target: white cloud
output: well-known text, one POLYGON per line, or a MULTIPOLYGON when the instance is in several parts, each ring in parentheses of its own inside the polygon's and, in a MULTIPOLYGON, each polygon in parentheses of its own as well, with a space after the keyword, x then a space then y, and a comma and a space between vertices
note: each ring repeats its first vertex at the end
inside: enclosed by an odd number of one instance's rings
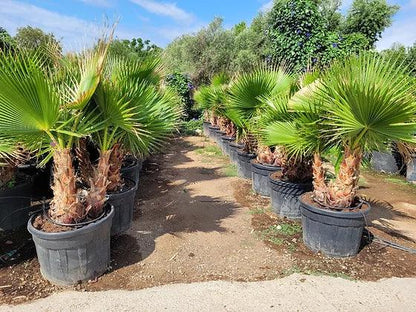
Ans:
POLYGON ((275 1, 272 0, 268 2, 263 4, 260 9, 261 12, 267 12, 271 10, 273 6, 273 2, 275 1))
POLYGON ((411 30, 416 29, 416 19, 412 18, 413 17, 409 17, 400 20, 394 21, 391 27, 390 27, 382 34, 382 38, 377 42, 377 49, 381 50, 389 48, 395 43, 400 43, 406 46, 412 46, 416 41, 416 32, 411 30))
POLYGON ((3 27, 7 29, 12 35, 16 33, 17 28, 26 26, 28 25, 41 28, 44 32, 52 32, 57 39, 62 39, 65 51, 74 50, 78 50, 83 47, 90 45, 93 40, 99 37, 103 28, 96 24, 77 18, 61 14, 38 7, 37 6, 17 1, 3 0, 0 9, 0 19, 3 27))
MULTIPOLYGON (((0 7, 0 17, 1 25, 13 35, 16 33, 17 28, 29 25, 33 27, 37 27, 48 33, 51 32, 63 43, 64 51, 77 51, 90 46, 105 32, 104 21, 91 22, 71 16, 65 15, 38 7, 33 5, 17 1, 7 0, 2 0, 2 4, 0 7)), ((117 28, 115 35, 120 38, 129 38, 136 37, 140 35, 121 28, 117 28)))
POLYGON ((154 14, 158 15, 167 16, 179 22, 190 23, 194 22, 195 18, 192 14, 187 12, 180 8, 174 3, 160 2, 152 0, 129 0, 132 2, 140 6, 146 10, 154 14))

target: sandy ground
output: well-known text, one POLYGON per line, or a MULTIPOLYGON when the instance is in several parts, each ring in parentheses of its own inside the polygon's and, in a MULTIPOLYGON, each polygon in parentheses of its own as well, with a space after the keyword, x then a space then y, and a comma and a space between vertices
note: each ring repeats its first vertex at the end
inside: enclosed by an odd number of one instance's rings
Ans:
POLYGON ((11 307, 4 306, 0 308, 0 312, 23 312, 36 311, 40 312, 69 311, 85 312, 124 311, 196 311, 200 312, 207 311, 330 311, 356 312, 363 311, 369 312, 374 311, 380 312, 387 311, 415 311, 416 301, 414 294, 416 287, 416 279, 399 279, 395 278, 376 282, 354 282, 339 278, 308 276, 296 274, 279 280, 247 283, 213 282, 169 285, 136 291, 122 291, 118 290, 101 292, 63 292, 32 303, 11 307))

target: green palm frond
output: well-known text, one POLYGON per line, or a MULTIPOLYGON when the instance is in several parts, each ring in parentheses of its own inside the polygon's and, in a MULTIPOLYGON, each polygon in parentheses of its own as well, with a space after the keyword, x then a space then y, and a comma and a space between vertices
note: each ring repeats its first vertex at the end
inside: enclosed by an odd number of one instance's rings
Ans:
POLYGON ((95 49, 86 51, 83 56, 77 59, 79 68, 76 73, 79 75, 79 80, 75 74, 71 76, 65 81, 65 85, 61 90, 67 106, 74 109, 83 109, 88 104, 100 82, 101 75, 103 70, 108 50, 109 42, 102 40, 95 49))
POLYGON ((415 142, 416 125, 415 121, 416 101, 413 93, 413 79, 406 74, 405 69, 395 62, 381 58, 374 54, 364 53, 357 57, 352 57, 342 62, 335 63, 322 78, 322 85, 319 89, 320 95, 327 111, 329 112, 327 121, 328 129, 326 135, 327 139, 349 145, 353 149, 357 148, 368 149, 376 149, 380 146, 391 141, 415 142))
POLYGON ((249 127, 253 118, 265 109, 265 99, 267 98, 280 96, 284 97, 290 95, 294 81, 293 77, 287 74, 282 70, 274 70, 261 68, 249 73, 245 73, 236 78, 230 88, 230 99, 227 109, 232 110, 234 115, 238 120, 231 120, 236 124, 240 124, 244 127, 249 127))
POLYGON ((45 140, 45 137, 49 137, 49 140, 55 140, 51 132, 60 118, 60 108, 61 102, 58 94, 52 83, 48 80, 47 76, 42 67, 41 60, 35 55, 22 53, 18 55, 14 56, 3 53, 0 53, 0 96, 0 133, 4 136, 15 141, 24 144, 33 146, 45 140))

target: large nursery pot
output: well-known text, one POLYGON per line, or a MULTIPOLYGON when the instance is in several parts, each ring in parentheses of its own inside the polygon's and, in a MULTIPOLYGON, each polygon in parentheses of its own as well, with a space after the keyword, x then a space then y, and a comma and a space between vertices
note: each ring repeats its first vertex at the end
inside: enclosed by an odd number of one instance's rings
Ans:
POLYGON ((252 187, 255 192, 260 195, 269 197, 271 192, 269 182, 269 174, 282 170, 280 166, 276 166, 259 163, 257 159, 251 160, 252 182, 252 187))
POLYGON ((35 215, 30 218, 27 225, 28 230, 32 235, 35 245, 41 273, 44 278, 55 284, 62 285, 73 285, 81 281, 85 281, 93 279, 101 275, 108 269, 110 262, 110 234, 112 219, 114 215, 114 208, 107 204, 105 212, 102 217, 93 222, 79 228, 70 231, 55 233, 49 233, 37 229, 32 225, 35 215))
POLYGON ((209 122, 205 122, 207 121, 203 122, 203 132, 206 137, 209 137, 209 128, 211 125, 211 123, 209 122))
POLYGON ((237 168, 237 172, 238 176, 243 178, 250 179, 252 178, 252 175, 251 160, 257 157, 256 156, 255 154, 247 153, 242 150, 238 150, 237 153, 238 157, 237 168))
POLYGON ((133 219, 133 215, 135 203, 135 197, 138 185, 134 181, 129 179, 125 179, 125 186, 121 191, 113 193, 108 194, 108 203, 114 206, 114 216, 111 229, 111 234, 112 236, 120 234, 127 231, 130 227, 133 219))
POLYGON ((139 182, 140 172, 142 168, 142 159, 133 158, 129 159, 125 166, 124 165, 121 169, 121 175, 124 179, 128 179, 133 180, 137 185, 139 182))
POLYGON ((221 129, 220 128, 216 126, 210 126, 208 127, 209 129, 209 137, 214 140, 215 140, 217 133, 216 131, 221 129))
POLYGON ((221 130, 216 130, 215 141, 220 148, 222 149, 222 139, 221 139, 225 134, 225 132, 221 130))
POLYGON ((296 183, 280 180, 280 173, 271 173, 269 176, 270 193, 272 210, 277 214, 282 217, 286 217, 292 219, 301 219, 301 214, 299 196, 307 192, 311 191, 313 187, 312 182, 306 183, 296 183))
POLYGON ((230 156, 230 143, 235 141, 235 137, 227 136, 222 136, 221 138, 222 142, 221 145, 222 151, 225 155, 230 156))
POLYGON ((372 207, 368 203, 364 203, 362 206, 350 211, 339 211, 319 208, 316 204, 311 201, 311 193, 305 193, 299 197, 301 207, 303 234, 303 240, 306 246, 315 252, 319 251, 329 256, 336 257, 347 257, 356 255, 359 250, 362 238, 362 234, 366 223, 365 219, 372 207))
POLYGON ((31 180, 22 183, 14 187, 0 191, 0 230, 4 231, 17 229, 25 226, 30 218, 30 212, 34 209, 31 206, 31 198, 33 187, 33 183, 31 180))
POLYGON ((229 145, 230 154, 230 158, 231 162, 235 163, 236 165, 238 162, 238 150, 242 149, 244 146, 245 145, 240 143, 234 142, 230 142, 229 145))
POLYGON ((412 155, 411 159, 408 161, 407 166, 406 178, 408 182, 416 183, 416 155, 412 155))

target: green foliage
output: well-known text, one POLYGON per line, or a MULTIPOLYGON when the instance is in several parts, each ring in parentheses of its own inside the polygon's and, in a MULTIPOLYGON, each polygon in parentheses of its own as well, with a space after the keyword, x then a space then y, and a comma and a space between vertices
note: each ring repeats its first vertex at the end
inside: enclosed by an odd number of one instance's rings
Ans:
POLYGON ((269 24, 268 39, 270 42, 270 55, 276 62, 285 62, 294 72, 303 72, 310 68, 317 66, 326 67, 335 59, 345 58, 348 55, 357 53, 369 46, 369 42, 366 36, 358 32, 349 31, 346 35, 341 32, 341 16, 338 10, 339 2, 335 1, 324 1, 318 2, 311 0, 278 0, 275 3, 269 17, 269 24))
POLYGON ((392 141, 409 142, 415 142, 414 134, 416 130, 415 114, 416 104, 413 92, 413 79, 406 74, 406 69, 393 61, 382 58, 373 53, 364 53, 359 56, 353 56, 333 64, 322 76, 319 80, 302 89, 290 99, 288 106, 292 113, 287 121, 278 121, 270 125, 266 130, 269 142, 278 145, 284 145, 290 154, 299 155, 310 155, 316 152, 322 152, 332 147, 363 151, 383 149, 384 145, 392 141))
POLYGON ((390 26, 392 22, 391 19, 394 14, 399 10, 399 6, 395 5, 389 5, 386 0, 355 0, 348 12, 344 26, 344 32, 348 34, 353 33, 361 33, 368 39, 369 47, 373 47, 375 43, 380 37, 385 28, 390 26))
POLYGON ((407 67, 411 75, 416 76, 416 42, 410 47, 406 47, 402 45, 398 44, 393 45, 390 49, 384 50, 380 53, 387 58, 395 60, 398 64, 402 64, 407 67))
POLYGON ((212 21, 209 26, 201 30, 195 34, 185 35, 175 40, 165 49, 164 56, 165 65, 170 72, 175 72, 186 73, 190 75, 192 80, 197 86, 209 83, 215 74, 223 72, 231 75, 234 73, 252 68, 261 62, 264 49, 262 47, 264 43, 263 36, 266 25, 266 19, 261 13, 248 28, 245 23, 240 23, 230 30, 223 29, 222 19, 217 18, 212 21))
POLYGON ((44 50, 52 46, 56 48, 58 52, 62 52, 62 48, 60 42, 55 38, 54 34, 50 33, 45 33, 39 28, 34 28, 30 26, 25 26, 27 27, 18 28, 17 32, 14 38, 16 44, 20 49, 39 50, 44 50))
POLYGON ((295 71, 304 70, 311 62, 314 63, 320 58, 320 54, 327 48, 326 44, 327 40, 326 27, 325 21, 322 17, 318 9, 317 2, 310 0, 277 0, 274 4, 269 17, 270 26, 268 35, 271 43, 272 55, 279 63, 286 60, 295 71))
POLYGON ((15 44, 13 39, 9 34, 4 28, 0 27, 0 51, 8 51, 12 49, 14 45, 15 44))
POLYGON ((117 39, 112 41, 109 47, 109 55, 120 56, 129 59, 136 59, 141 58, 141 59, 149 57, 156 57, 160 55, 162 51, 162 49, 156 45, 151 43, 150 40, 144 40, 141 38, 134 38, 130 40, 123 40, 117 39))
POLYGON ((185 116, 185 120, 191 120, 199 117, 200 113, 199 111, 194 109, 194 105, 193 94, 194 87, 192 82, 190 76, 175 72, 177 73, 170 74, 166 77, 165 81, 167 85, 173 88, 177 93, 181 99, 182 104, 184 111, 185 116))
POLYGON ((201 119, 193 119, 191 120, 182 122, 180 130, 182 134, 187 135, 198 135, 202 133, 202 128, 203 120, 201 119))

